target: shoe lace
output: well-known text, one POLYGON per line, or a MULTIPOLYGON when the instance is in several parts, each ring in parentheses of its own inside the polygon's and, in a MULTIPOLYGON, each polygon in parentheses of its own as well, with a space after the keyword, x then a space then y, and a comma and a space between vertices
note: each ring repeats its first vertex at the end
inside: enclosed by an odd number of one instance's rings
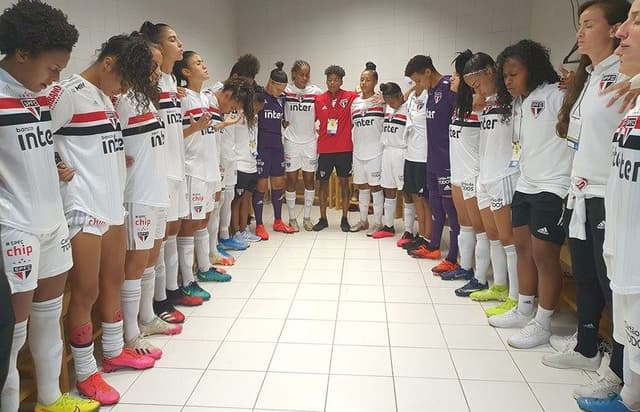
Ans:
POLYGON ((525 337, 528 337, 535 336, 538 331, 542 330, 542 326, 537 322, 533 320, 527 324, 521 331, 520 334, 525 337))

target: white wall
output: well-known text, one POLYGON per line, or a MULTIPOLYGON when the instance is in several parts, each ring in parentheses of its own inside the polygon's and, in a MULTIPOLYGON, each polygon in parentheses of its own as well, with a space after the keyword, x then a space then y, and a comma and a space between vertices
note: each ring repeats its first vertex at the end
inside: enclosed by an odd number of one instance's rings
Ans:
POLYGON ((313 82, 324 88, 323 70, 330 64, 339 64, 346 69, 345 88, 354 88, 367 60, 377 63, 381 81, 393 80, 404 83, 404 68, 409 58, 416 54, 428 54, 432 56, 437 69, 443 73, 450 73, 452 69, 450 64, 456 52, 469 48, 495 55, 514 40, 529 36, 531 22, 530 11, 532 2, 528 0, 326 0, 319 1, 279 0, 237 0, 236 13, 238 32, 238 53, 253 52, 260 58, 263 67, 257 80, 265 81, 274 61, 283 60, 287 71, 294 60, 301 58, 311 62, 313 82))
POLYGON ((572 15, 573 13, 569 0, 538 0, 532 1, 531 20, 531 37, 551 49, 551 58, 556 68, 561 64, 562 60, 570 51, 576 40, 576 31, 573 25, 572 15))

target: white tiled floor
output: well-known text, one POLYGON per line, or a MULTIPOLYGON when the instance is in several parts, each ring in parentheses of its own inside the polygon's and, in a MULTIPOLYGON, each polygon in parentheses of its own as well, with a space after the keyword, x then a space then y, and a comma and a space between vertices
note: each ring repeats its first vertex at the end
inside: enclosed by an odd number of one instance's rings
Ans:
MULTIPOLYGON (((488 326, 480 304, 455 297, 453 290, 460 282, 445 283, 432 275, 430 269, 438 262, 413 260, 395 246, 395 239, 371 240, 362 233, 344 234, 337 228, 338 214, 330 215, 331 228, 319 233, 306 232, 290 235, 271 233, 271 239, 237 254, 238 264, 229 270, 234 276, 232 283, 202 285, 214 293, 213 301, 186 313, 190 313, 182 335, 152 339, 164 349, 164 357, 152 371, 106 374, 106 379, 122 391, 122 403, 111 410, 115 412, 222 412, 279 411, 374 412, 471 411, 475 412, 526 411, 568 412, 577 410, 570 393, 574 386, 591 380, 584 372, 556 370, 543 366, 540 360, 549 345, 529 352, 508 348, 505 341, 513 331, 498 331, 488 326)), ((558 329, 568 334, 573 319, 564 315, 554 322, 558 329)))

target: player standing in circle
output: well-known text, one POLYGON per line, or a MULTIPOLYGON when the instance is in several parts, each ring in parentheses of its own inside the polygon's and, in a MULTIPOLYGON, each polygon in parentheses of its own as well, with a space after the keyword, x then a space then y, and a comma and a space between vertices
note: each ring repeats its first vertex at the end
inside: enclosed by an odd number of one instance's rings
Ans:
POLYGON ((284 117, 284 99, 283 92, 287 86, 288 80, 287 73, 283 70, 284 62, 276 62, 276 68, 271 71, 269 80, 264 89, 266 93, 266 100, 263 108, 258 114, 258 155, 257 159, 258 173, 258 180, 256 189, 253 193, 253 206, 255 214, 256 224, 255 234, 263 240, 268 240, 269 236, 263 224, 263 203, 266 190, 271 186, 271 200, 274 211, 274 219, 273 230, 284 233, 294 233, 295 229, 283 222, 281 217, 283 194, 285 182, 285 167, 284 150, 282 138, 282 132, 284 117))
MULTIPOLYGON (((598 0, 583 3, 578 10, 580 28, 577 34, 578 50, 581 54, 581 63, 568 86, 557 126, 558 135, 567 138, 567 143, 575 152, 571 174, 571 182, 564 220, 572 261, 572 272, 576 280, 578 327, 576 334, 566 338, 551 336, 550 343, 559 353, 545 355, 542 360, 545 365, 558 368, 574 368, 594 371, 599 369, 602 357, 599 351, 598 331, 602 312, 611 301, 612 296, 602 251, 605 232, 605 190, 611 166, 610 142, 601 137, 613 134, 624 115, 619 112, 619 105, 607 107, 608 96, 601 96, 601 91, 614 84, 626 80, 626 76, 619 73, 620 62, 614 51, 620 41, 615 36, 616 30, 626 18, 630 5, 625 0, 598 0)), ((619 392, 623 376, 623 358, 624 346, 614 339, 609 368, 595 383, 574 389, 574 396, 581 396, 606 399, 613 393, 619 392)))
POLYGON ((325 70, 326 82, 328 90, 316 98, 315 105, 315 112, 318 128, 318 169, 315 177, 319 181, 320 219, 313 228, 314 231, 320 231, 328 227, 327 211, 329 180, 334 168, 339 179, 342 198, 342 215, 340 227, 343 232, 349 232, 350 226, 347 217, 348 213, 350 196, 349 182, 352 166, 353 143, 351 133, 351 107, 354 100, 359 96, 356 92, 346 91, 341 88, 345 74, 344 68, 332 64, 325 70))
POLYGON ((7 379, 3 386, 0 401, 3 411, 18 412, 20 397, 20 379, 17 368, 17 357, 26 340, 29 321, 29 345, 34 362, 37 388, 36 412, 97 411, 100 405, 97 401, 77 399, 69 394, 61 394, 59 384, 63 350, 60 323, 65 282, 72 263, 68 229, 65 221, 54 159, 51 113, 47 99, 37 95, 53 82, 58 81, 60 73, 67 65, 72 50, 78 39, 78 32, 61 11, 39 1, 22 0, 8 8, 0 16, 0 52, 5 56, 0 62, 0 130, 4 143, 0 158, 0 232, 3 266, 3 284, 9 283, 11 289, 2 298, 10 313, 15 313, 16 322, 13 335, 3 336, 9 339, 10 347, 3 342, 3 357, 8 357, 7 379))
POLYGON ((382 220, 384 197, 380 184, 383 146, 381 140, 384 118, 384 105, 378 102, 374 92, 378 81, 378 75, 375 64, 367 61, 366 66, 360 77, 360 87, 362 95, 355 99, 352 105, 351 113, 353 144, 353 183, 358 188, 360 217, 360 221, 351 227, 351 233, 369 229, 368 215, 370 199, 373 195, 374 223, 367 235, 370 236, 382 228, 382 220))
POLYGON ((296 60, 292 66, 291 73, 293 82, 287 85, 285 89, 285 128, 283 133, 284 141, 286 177, 286 188, 285 197, 289 214, 289 225, 299 232, 299 225, 295 216, 296 187, 299 171, 302 170, 304 186, 304 201, 303 226, 306 231, 313 231, 313 224, 310 217, 315 195, 314 173, 317 166, 317 145, 314 127, 315 119, 314 103, 317 97, 323 92, 319 87, 309 84, 310 76, 310 64, 303 60, 296 60))
POLYGON ((123 199, 126 175, 124 145, 120 122, 110 99, 132 90, 135 106, 142 108, 150 104, 150 98, 157 94, 157 89, 152 80, 154 65, 151 52, 143 36, 136 34, 113 36, 102 45, 97 61, 79 75, 74 75, 52 88, 49 93, 56 149, 64 163, 59 169, 72 168, 76 174, 61 185, 62 199, 71 239, 74 266, 69 272, 71 296, 68 312, 68 327, 79 393, 108 405, 119 401, 119 392, 105 382, 98 371, 93 352, 93 329, 91 321, 92 307, 100 296, 99 307, 102 320, 103 371, 109 372, 122 368, 146 369, 154 366, 155 360, 124 347, 120 292, 124 281, 125 242, 123 199))
POLYGON ((573 155, 565 140, 558 138, 555 127, 564 96, 558 85, 559 77, 550 62, 548 50, 538 43, 530 40, 523 40, 503 50, 498 59, 498 100, 503 106, 513 102, 514 141, 512 162, 518 164, 521 172, 513 199, 512 214, 514 238, 518 256, 519 294, 518 306, 505 314, 489 318, 490 322, 494 327, 521 327, 520 331, 508 339, 509 345, 519 348, 531 348, 548 342, 551 335, 550 328, 551 317, 558 303, 562 286, 560 262, 560 249, 566 236, 560 222, 564 211, 563 199, 568 193, 573 155), (534 301, 536 293, 540 302, 534 318, 534 301))

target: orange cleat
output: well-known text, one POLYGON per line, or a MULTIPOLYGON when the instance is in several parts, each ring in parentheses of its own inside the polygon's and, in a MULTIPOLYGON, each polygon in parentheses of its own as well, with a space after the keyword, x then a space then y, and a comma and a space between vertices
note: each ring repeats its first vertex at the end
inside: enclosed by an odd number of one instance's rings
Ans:
POLYGON ((256 225, 255 234, 263 240, 267 240, 269 239, 269 235, 265 228, 263 224, 259 224, 261 225, 256 225))
POLYGON ((274 221, 273 228, 274 231, 280 232, 288 234, 295 233, 295 228, 286 224, 280 219, 274 221))
POLYGON ((424 245, 420 245, 418 248, 409 252, 410 256, 415 258, 428 259, 437 260, 441 258, 441 254, 440 249, 430 250, 424 245))
POLYGON ((440 275, 442 273, 450 272, 460 267, 457 263, 455 263, 451 262, 446 259, 444 259, 436 266, 432 268, 432 272, 436 275, 440 275))

